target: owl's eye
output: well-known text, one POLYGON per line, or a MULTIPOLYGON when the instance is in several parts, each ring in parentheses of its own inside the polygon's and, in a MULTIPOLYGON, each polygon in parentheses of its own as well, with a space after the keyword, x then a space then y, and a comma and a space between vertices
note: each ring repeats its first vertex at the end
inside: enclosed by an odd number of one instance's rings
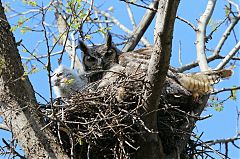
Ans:
POLYGON ((94 57, 88 56, 87 55, 86 60, 90 62, 94 62, 96 59, 94 57))
POLYGON ((113 54, 111 50, 110 50, 105 53, 105 57, 108 57, 112 55, 113 54))

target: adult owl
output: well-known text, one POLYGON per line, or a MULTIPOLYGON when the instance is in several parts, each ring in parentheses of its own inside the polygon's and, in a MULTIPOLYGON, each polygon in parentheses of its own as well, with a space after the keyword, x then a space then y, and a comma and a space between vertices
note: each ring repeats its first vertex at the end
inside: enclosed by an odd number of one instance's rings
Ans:
MULTIPOLYGON (((131 75, 138 74, 145 75, 148 67, 149 62, 152 52, 152 47, 149 47, 129 52, 122 53, 114 46, 112 42, 112 38, 110 34, 108 34, 106 44, 100 47, 94 48, 89 48, 82 42, 80 43, 80 47, 84 54, 83 63, 87 70, 93 70, 97 72, 100 71, 102 76, 93 76, 96 78, 92 81, 103 79, 99 86, 102 87, 112 83, 118 78, 120 73, 127 75, 131 75), (104 74, 101 70, 105 70, 104 74)), ((186 89, 192 92, 193 96, 197 96, 202 95, 209 93, 213 90, 213 85, 217 83, 222 79, 230 77, 232 74, 232 70, 221 69, 223 70, 215 70, 206 72, 192 73, 188 74, 180 73, 173 73, 177 81, 186 89)))
POLYGON ((78 75, 72 70, 62 65, 59 65, 55 70, 52 77, 51 76, 51 81, 53 85, 53 89, 55 94, 57 98, 60 97, 68 97, 74 92, 79 91, 87 84, 87 80, 84 74, 78 75))

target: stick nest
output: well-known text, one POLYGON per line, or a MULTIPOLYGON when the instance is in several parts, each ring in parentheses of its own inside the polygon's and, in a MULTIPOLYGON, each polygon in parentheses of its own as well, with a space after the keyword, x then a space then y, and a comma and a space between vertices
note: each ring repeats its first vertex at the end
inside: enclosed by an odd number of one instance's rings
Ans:
POLYGON ((130 158, 138 148, 137 139, 141 134, 148 131, 140 117, 144 102, 143 97, 145 84, 143 79, 132 79, 125 77, 120 77, 117 81, 105 87, 94 89, 98 84, 98 82, 89 84, 84 90, 75 93, 71 95, 71 98, 67 99, 62 99, 64 104, 64 108, 60 109, 57 115, 59 119, 62 119, 62 124, 59 129, 60 133, 56 133, 63 144, 63 146, 67 152, 75 151, 74 154, 81 154, 81 158, 86 158, 90 155, 90 158, 130 158))
MULTIPOLYGON (((144 107, 145 102, 144 95, 149 85, 144 81, 144 77, 136 76, 127 76, 121 75, 117 80, 107 86, 98 89, 99 82, 91 83, 82 90, 78 92, 74 92, 70 98, 64 98, 56 101, 54 107, 56 114, 50 125, 63 147, 70 156, 83 159, 88 158, 115 158, 122 159, 135 158, 135 153, 139 148, 139 141, 144 140, 142 137, 146 133, 153 133, 144 124, 142 118, 146 113, 144 107)), ((160 99, 158 114, 158 130, 154 130, 154 133, 158 132, 161 139, 162 139, 164 148, 170 150, 175 148, 176 143, 171 141, 175 141, 179 139, 178 132, 182 133, 181 126, 192 118, 189 114, 193 108, 189 104, 191 101, 191 94, 184 89, 173 79, 167 77, 160 99)))

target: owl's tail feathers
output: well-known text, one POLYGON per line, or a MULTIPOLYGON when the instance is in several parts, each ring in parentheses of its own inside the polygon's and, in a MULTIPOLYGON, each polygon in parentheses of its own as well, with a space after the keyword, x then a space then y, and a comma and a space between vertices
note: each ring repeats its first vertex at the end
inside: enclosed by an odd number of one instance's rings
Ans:
POLYGON ((219 76, 221 78, 228 78, 232 76, 233 74, 233 70, 227 69, 224 69, 220 70, 216 72, 219 76))

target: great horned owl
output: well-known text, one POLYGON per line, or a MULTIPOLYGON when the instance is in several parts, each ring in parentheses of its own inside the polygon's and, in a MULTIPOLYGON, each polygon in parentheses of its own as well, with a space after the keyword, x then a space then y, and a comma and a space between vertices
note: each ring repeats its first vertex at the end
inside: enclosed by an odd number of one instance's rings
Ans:
POLYGON ((72 92, 81 90, 87 83, 87 80, 83 73, 79 76, 72 70, 65 67, 66 66, 60 65, 59 65, 54 72, 52 78, 51 76, 51 81, 53 85, 53 89, 56 96, 57 97, 69 97, 69 96, 72 92))
MULTIPOLYGON (((137 72, 143 75, 146 73, 151 55, 153 51, 151 47, 144 48, 129 52, 122 53, 114 46, 112 42, 112 38, 109 33, 105 44, 99 47, 93 48, 88 48, 84 43, 80 43, 81 48, 84 53, 84 57, 83 62, 86 70, 106 70, 110 71, 99 76, 95 76, 92 81, 95 81, 103 78, 102 76, 104 75, 104 80, 99 84, 100 88, 113 82, 120 76, 113 72, 118 72, 123 73, 127 75, 133 74, 137 72)), ((193 94, 194 98, 208 93, 212 92, 214 84, 218 83, 221 79, 229 77, 232 75, 232 71, 223 69, 224 70, 213 71, 194 73, 187 74, 174 72, 175 79, 179 82, 182 86, 193 94)), ((167 73, 172 74, 171 71, 167 73)))
POLYGON ((86 72, 91 73, 91 74, 89 77, 89 82, 93 82, 98 80, 101 79, 104 73, 103 69, 104 70, 108 70, 113 66, 118 63, 118 55, 120 51, 114 45, 112 42, 112 38, 111 34, 108 33, 106 39, 106 43, 102 45, 96 46, 94 46, 90 48, 81 41, 79 41, 80 47, 83 53, 83 65, 86 72))

